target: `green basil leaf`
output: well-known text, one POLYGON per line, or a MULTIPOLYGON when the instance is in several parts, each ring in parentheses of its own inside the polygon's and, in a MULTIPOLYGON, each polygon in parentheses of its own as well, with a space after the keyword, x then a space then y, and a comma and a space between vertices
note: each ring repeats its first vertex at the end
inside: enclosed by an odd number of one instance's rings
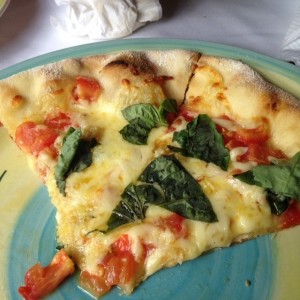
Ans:
POLYGON ((176 100, 172 99, 167 99, 163 101, 159 107, 158 112, 160 117, 160 121, 162 125, 163 124, 162 126, 168 126, 168 123, 166 119, 168 113, 178 113, 178 109, 176 100))
POLYGON ((157 108, 155 107, 150 104, 136 104, 129 106, 122 110, 122 113, 124 117, 129 123, 138 118, 144 121, 145 123, 152 124, 152 126, 155 126, 155 124, 159 123, 160 117, 157 108))
POLYGON ((150 125, 139 118, 135 118, 137 119, 134 119, 120 131, 121 135, 122 135, 123 139, 133 144, 139 145, 143 145, 147 144, 147 142, 148 136, 154 126, 150 125))
POLYGON ((129 123, 120 132, 124 140, 134 144, 141 145, 147 144, 148 136, 153 128, 164 126, 168 125, 166 118, 166 114, 169 112, 177 112, 177 102, 172 99, 165 99, 158 108, 150 104, 136 104, 126 107, 122 112, 123 116, 129 123))
POLYGON ((159 185, 164 194, 165 202, 160 204, 159 205, 186 218, 206 222, 217 222, 217 217, 214 212, 210 202, 202 190, 201 186, 198 183, 184 168, 174 156, 160 156, 148 165, 142 174, 139 179, 140 181, 159 185))
POLYGON ((230 158, 229 151, 224 145, 222 137, 218 132, 214 123, 207 115, 203 114, 196 118, 187 125, 186 129, 174 133, 173 140, 177 142, 182 148, 171 146, 168 147, 175 152, 179 152, 185 156, 196 158, 203 160, 207 162, 211 162, 219 166, 224 170, 227 170, 230 158))
POLYGON ((71 127, 66 134, 63 140, 63 142, 60 155, 59 154, 58 162, 55 168, 55 177, 57 186, 60 192, 65 196, 65 191, 66 179, 68 175, 68 172, 72 162, 72 160, 75 155, 80 140, 82 136, 81 130, 79 129, 75 129, 71 127))
POLYGON ((92 138, 94 139, 88 140, 82 140, 82 139, 79 141, 78 148, 72 161, 69 171, 74 172, 79 172, 83 170, 92 164, 92 153, 91 149, 95 147, 98 143, 96 139, 92 138))
POLYGON ((256 185, 269 190, 278 195, 283 196, 289 197, 300 201, 300 152, 298 152, 289 160, 282 161, 277 164, 269 165, 260 165, 255 167, 249 171, 242 174, 236 175, 235 177, 249 184, 256 185))
POLYGON ((0 176, 0 182, 1 182, 7 172, 7 170, 3 171, 3 172, 0 176))
POLYGON ((120 202, 114 210, 107 224, 108 227, 107 230, 108 231, 112 230, 119 226, 129 223, 134 222, 141 220, 145 218, 145 213, 149 202, 159 202, 162 197, 158 190, 151 185, 137 185, 129 184, 121 196, 122 200, 120 202))
POLYGON ((126 188, 121 196, 121 201, 113 211, 111 216, 108 221, 107 226, 107 231, 113 230, 119 226, 130 223, 139 221, 145 218, 146 210, 150 204, 156 205, 162 207, 189 219, 207 222, 216 222, 218 220, 208 199, 195 179, 188 173, 174 156, 160 156, 148 165, 140 177, 140 181, 137 185, 129 184, 126 188))
POLYGON ((267 191, 266 197, 271 209, 272 214, 277 215, 277 216, 282 214, 289 206, 289 205, 291 198, 273 193, 271 190, 267 189, 266 193, 267 191))
POLYGON ((90 141, 86 141, 82 139, 82 134, 81 129, 75 129, 71 127, 66 134, 63 140, 63 142, 57 165, 55 167, 55 177, 57 186, 59 190, 64 196, 66 195, 65 191, 66 181, 67 177, 72 173, 81 171, 90 166, 92 162, 92 156, 91 149, 98 144, 94 138, 90 141))

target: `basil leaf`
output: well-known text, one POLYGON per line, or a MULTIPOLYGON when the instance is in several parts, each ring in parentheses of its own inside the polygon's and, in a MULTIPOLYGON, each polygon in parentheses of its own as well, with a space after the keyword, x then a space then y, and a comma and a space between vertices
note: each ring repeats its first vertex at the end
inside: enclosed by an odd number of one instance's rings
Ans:
POLYGON ((166 117, 168 113, 178 113, 178 109, 176 100, 172 99, 165 99, 161 104, 158 109, 158 112, 160 117, 160 121, 163 127, 164 126, 168 126, 168 121, 167 123, 166 117))
POLYGON ((67 177, 72 173, 81 171, 90 166, 92 162, 92 156, 91 149, 98 144, 94 138, 90 141, 86 141, 82 139, 82 134, 81 129, 75 129, 71 127, 66 134, 63 140, 63 142, 57 165, 55 167, 55 177, 57 186, 59 190, 64 196, 66 195, 65 191, 66 181, 67 177))
POLYGON ((79 141, 78 148, 72 161, 69 171, 74 172, 79 172, 83 170, 92 164, 92 153, 91 149, 97 145, 99 145, 98 144, 97 140, 93 138, 94 139, 88 140, 82 140, 82 139, 79 141))
POLYGON ((136 104, 129 106, 122 110, 122 113, 125 119, 129 122, 131 122, 137 118, 141 119, 144 122, 150 125, 155 126, 155 124, 159 123, 160 117, 158 111, 155 107, 150 104, 136 104))
POLYGON ((150 104, 136 104, 129 106, 122 111, 123 116, 129 123, 120 132, 124 140, 126 140, 131 143, 139 145, 147 144, 148 135, 149 135, 152 129, 161 126, 167 126, 166 114, 169 112, 177 112, 177 102, 172 99, 165 99, 158 108, 150 104))
POLYGON ((136 186, 132 184, 129 184, 121 196, 122 200, 120 202, 114 210, 107 224, 108 227, 107 232, 117 227, 128 223, 133 222, 144 219, 146 210, 149 202, 160 202, 161 197, 162 197, 158 190, 151 185, 140 185, 136 186))
POLYGON ((7 170, 3 171, 3 172, 0 176, 0 182, 1 182, 7 172, 7 170))
POLYGON ((268 189, 274 193, 283 196, 292 198, 300 201, 300 152, 298 152, 289 160, 282 161, 277 164, 269 165, 260 165, 255 167, 249 171, 242 174, 236 175, 235 177, 249 184, 256 185, 268 189))
POLYGON ((140 177, 139 180, 143 182, 158 184, 164 193, 165 202, 158 204, 161 206, 186 218, 206 222, 217 222, 217 217, 214 212, 210 202, 202 190, 201 186, 198 183, 184 168, 174 156, 160 156, 148 165, 140 177))
POLYGON ((186 218, 206 222, 214 222, 218 221, 211 205, 208 199, 203 192, 201 187, 193 177, 188 173, 174 156, 160 156, 149 164, 139 178, 140 182, 138 185, 129 184, 121 196, 121 201, 113 211, 111 216, 108 221, 107 226, 107 231, 113 230, 119 226, 133 222, 139 221, 145 218, 146 210, 150 204, 157 205, 180 215, 186 218))
POLYGON ((182 148, 175 147, 173 146, 169 146, 170 149, 175 152, 179 152, 185 156, 196 158, 203 160, 207 162, 211 162, 219 166, 224 170, 227 170, 230 158, 229 151, 224 145, 222 137, 218 132, 214 123, 207 115, 203 114, 196 118, 187 125, 186 129, 174 133, 173 140, 177 142, 182 148))
POLYGON ((272 214, 279 215, 280 215, 289 207, 289 203, 291 199, 291 198, 274 193, 270 190, 267 190, 267 194, 266 197, 271 209, 272 214))
POLYGON ((81 130, 80 129, 76 129, 76 130, 72 127, 70 127, 63 140, 63 142, 60 155, 59 154, 58 162, 55 168, 55 177, 57 186, 60 192, 65 196, 65 192, 66 178, 67 178, 69 169, 72 162, 72 160, 75 155, 80 140, 82 136, 81 130))
POLYGON ((139 145, 143 145, 147 144, 147 138, 153 127, 154 126, 150 125, 139 118, 135 118, 137 119, 134 119, 120 131, 121 134, 123 138, 124 139, 133 144, 139 145))

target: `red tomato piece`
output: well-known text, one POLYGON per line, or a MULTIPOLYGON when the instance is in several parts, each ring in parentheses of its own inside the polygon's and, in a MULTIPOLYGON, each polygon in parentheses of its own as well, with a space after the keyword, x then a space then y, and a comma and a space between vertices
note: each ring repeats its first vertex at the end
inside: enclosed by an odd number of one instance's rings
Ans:
POLYGON ((181 116, 188 122, 192 122, 190 121, 194 120, 194 116, 192 116, 191 111, 190 113, 187 109, 181 108, 179 114, 181 116))
POLYGON ((105 271, 105 281, 108 286, 120 285, 121 286, 125 284, 130 282, 134 277, 135 273, 135 268, 136 264, 135 259, 133 255, 130 251, 123 251, 125 252, 113 253, 107 255, 103 262, 103 266, 105 271))
POLYGON ((290 205, 286 211, 281 215, 280 224, 280 228, 284 229, 293 227, 297 225, 300 225, 300 202, 295 200, 290 204, 290 205))
POLYGON ((39 263, 30 268, 27 272, 25 276, 25 285, 20 287, 18 291, 26 300, 31 300, 40 299, 54 291, 65 279, 75 271, 74 263, 73 262, 64 250, 60 250, 54 257, 50 264, 43 268, 39 263))
POLYGON ((274 157, 279 159, 283 159, 286 158, 285 154, 279 150, 276 150, 269 147, 266 145, 250 144, 249 143, 247 152, 239 157, 237 160, 241 162, 252 161, 256 162, 259 164, 270 164, 271 162, 268 157, 274 157))
POLYGON ((154 245, 150 243, 147 243, 143 241, 142 244, 144 252, 144 258, 143 256, 144 260, 145 260, 147 256, 151 255, 152 252, 156 250, 154 249, 158 248, 154 245))
POLYGON ((234 139, 232 139, 228 141, 225 145, 225 147, 226 147, 231 150, 238 147, 247 147, 244 143, 234 139))
POLYGON ((231 142, 232 139, 236 142, 234 143, 240 143, 241 146, 244 145, 246 146, 250 144, 261 144, 265 143, 268 139, 269 137, 267 127, 266 125, 261 125, 256 128, 252 129, 245 129, 241 127, 238 128, 237 131, 230 131, 225 128, 218 125, 217 124, 217 129, 223 137, 224 143, 226 145, 231 142))
POLYGON ((173 112, 168 112, 166 115, 166 119, 169 125, 171 125, 177 117, 178 115, 177 113, 173 112))
POLYGON ((112 287, 106 284, 105 277, 92 274, 86 271, 84 271, 80 273, 79 284, 87 291, 93 295, 97 297, 99 297, 104 294, 108 292, 111 288, 112 287))
POLYGON ((58 130, 62 130, 71 126, 72 125, 72 121, 70 117, 70 116, 65 113, 61 112, 59 112, 59 113, 55 115, 51 114, 47 116, 44 122, 44 124, 50 128, 56 129, 58 130))
POLYGON ((107 254, 99 266, 100 275, 91 274, 86 271, 82 272, 80 276, 80 283, 82 287, 97 297, 102 295, 109 291, 112 287, 116 285, 120 286, 125 285, 136 279, 141 273, 142 266, 143 262, 139 263, 136 261, 134 256, 131 251, 131 241, 128 235, 125 234, 119 238, 116 242, 114 242, 111 248, 111 252, 107 254))
POLYGON ((159 220, 158 225, 162 226, 164 228, 168 229, 173 232, 176 236, 177 238, 184 237, 187 235, 187 230, 183 223, 185 219, 185 218, 175 213, 172 214, 159 220))
POLYGON ((235 143, 239 143, 238 147, 239 146, 241 145, 245 146, 246 145, 242 142, 235 139, 235 133, 234 131, 230 131, 227 129, 217 124, 216 127, 217 131, 222 135, 224 143, 225 146, 230 149, 234 148, 234 144, 232 148, 230 145, 231 141, 235 141, 235 143))
POLYGON ((38 156, 40 152, 47 148, 52 147, 58 135, 55 130, 44 125, 36 124, 35 122, 27 121, 18 126, 16 130, 15 136, 15 140, 17 144, 21 149, 34 155, 38 156))
POLYGON ((126 251, 130 251, 131 247, 131 242, 129 237, 128 234, 123 234, 118 240, 114 242, 112 246, 113 252, 118 253, 126 251))
POLYGON ((236 131, 231 131, 217 124, 217 130, 222 136, 226 147, 231 150, 238 147, 248 147, 247 152, 236 158, 240 162, 244 162, 251 161, 256 162, 259 164, 271 164, 269 157, 274 157, 280 159, 286 158, 285 154, 281 150, 274 149, 267 145, 267 142, 269 138, 268 125, 265 120, 262 124, 255 128, 251 129, 245 129, 239 126, 236 131))
POLYGON ((269 138, 268 127, 266 122, 264 122, 264 123, 255 128, 251 129, 245 129, 241 127, 236 130, 235 135, 235 139, 236 139, 246 144, 256 143, 259 144, 266 142, 269 138))
POLYGON ((97 80, 93 78, 81 76, 76 77, 76 85, 73 91, 73 96, 76 101, 80 100, 84 100, 90 102, 92 102, 97 100, 99 96, 101 91, 101 87, 97 80))

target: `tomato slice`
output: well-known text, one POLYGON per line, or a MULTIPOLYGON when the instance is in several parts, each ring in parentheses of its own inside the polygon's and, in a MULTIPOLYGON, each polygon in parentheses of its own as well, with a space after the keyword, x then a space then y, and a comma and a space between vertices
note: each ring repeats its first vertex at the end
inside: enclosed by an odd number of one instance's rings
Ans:
POLYGON ((290 204, 290 205, 286 211, 281 215, 280 222, 280 228, 283 229, 294 227, 298 225, 300 225, 300 202, 295 200, 290 204))
POLYGON ((130 251, 125 251, 117 253, 112 253, 106 256, 102 264, 103 264, 105 275, 105 281, 108 286, 112 286, 117 285, 121 286, 126 284, 130 282, 134 278, 135 272, 135 268, 136 264, 135 259, 133 255, 130 251))
POLYGON ((40 152, 47 148, 52 147, 58 135, 55 130, 44 125, 39 125, 34 122, 30 121, 26 121, 17 127, 15 135, 15 140, 18 146, 23 150, 36 156, 38 156, 40 152))
POLYGON ((126 285, 132 283, 140 277, 143 271, 144 260, 146 256, 139 262, 137 262, 131 250, 131 241, 128 235, 125 234, 113 243, 111 247, 111 252, 107 254, 99 265, 99 274, 90 274, 89 272, 85 271, 80 274, 79 282, 81 286, 95 296, 98 297, 109 291, 112 287, 117 285, 121 287, 126 285))
POLYGON ((283 159, 287 157, 282 151, 275 149, 271 148, 267 143, 269 138, 268 127, 267 122, 263 120, 262 124, 255 128, 251 129, 247 129, 237 126, 237 131, 231 131, 217 124, 217 129, 222 136, 224 143, 227 148, 231 150, 238 147, 247 147, 247 152, 237 158, 237 161, 242 162, 246 162, 251 161, 255 162, 259 164, 271 164, 270 157, 274 157, 278 159, 283 159))
POLYGON ((21 295, 27 300, 31 300, 40 299, 54 291, 65 279, 75 271, 74 263, 63 249, 55 255, 53 259, 49 265, 43 268, 39 263, 30 268, 27 272, 25 276, 25 285, 20 287, 18 290, 21 295))
POLYGON ((186 121, 187 122, 191 122, 195 118, 190 111, 183 107, 181 107, 179 113, 179 115, 183 117, 186 121))
POLYGON ((154 252, 157 247, 154 244, 145 242, 144 240, 142 243, 142 244, 144 252, 143 255, 144 253, 144 259, 145 259, 154 252))
POLYGON ((89 273, 88 271, 84 271, 80 273, 79 282, 80 286, 81 286, 88 292, 96 297, 101 297, 99 296, 103 295, 108 292, 111 288, 111 286, 107 285, 105 279, 105 277, 89 273))
POLYGON ((126 251, 130 251, 131 247, 131 241, 128 235, 129 234, 123 234, 118 240, 114 242, 112 246, 113 252, 117 253, 121 253, 126 251))
POLYGON ((241 144, 238 146, 246 146, 250 144, 262 144, 266 142, 268 140, 269 136, 268 132, 267 127, 266 125, 261 125, 256 128, 252 129, 247 129, 240 127, 238 127, 236 131, 231 131, 219 125, 216 126, 218 130, 222 136, 223 138, 225 146, 226 145, 232 141, 233 140, 234 140, 236 144, 241 144))
POLYGON ((187 233, 187 230, 183 223, 185 219, 185 218, 179 215, 179 214, 174 213, 166 217, 161 217, 158 222, 158 225, 163 227, 164 229, 168 229, 173 233, 174 233, 177 238, 184 237, 186 237, 187 233))
POLYGON ((47 115, 46 120, 45 118, 44 124, 50 128, 61 130, 65 129, 71 126, 72 125, 72 121, 70 117, 70 116, 65 113, 61 112, 58 112, 60 113, 54 115, 52 114, 47 115))
POLYGON ((246 147, 248 146, 244 144, 244 143, 234 139, 232 139, 228 141, 225 145, 225 147, 226 147, 231 150, 238 147, 246 147))
POLYGON ((174 112, 168 112, 166 115, 166 119, 169 125, 169 126, 173 123, 176 118, 177 118, 178 114, 174 112))
POLYGON ((270 164, 271 162, 270 157, 274 157, 278 159, 284 159, 287 157, 286 156, 282 151, 273 149, 266 145, 250 144, 246 147, 248 147, 247 152, 236 159, 240 162, 244 162, 251 161, 257 162, 259 164, 270 164))
POLYGON ((265 121, 264 123, 255 128, 251 129, 245 129, 241 127, 238 128, 234 135, 234 139, 238 140, 239 141, 248 145, 254 143, 259 144, 264 143, 268 140, 269 136, 267 124, 265 121))
POLYGON ((97 100, 99 96, 101 91, 101 87, 99 83, 98 83, 96 79, 89 77, 82 76, 78 76, 76 79, 76 85, 73 91, 73 96, 76 101, 80 100, 84 100, 90 102, 96 101, 97 100))

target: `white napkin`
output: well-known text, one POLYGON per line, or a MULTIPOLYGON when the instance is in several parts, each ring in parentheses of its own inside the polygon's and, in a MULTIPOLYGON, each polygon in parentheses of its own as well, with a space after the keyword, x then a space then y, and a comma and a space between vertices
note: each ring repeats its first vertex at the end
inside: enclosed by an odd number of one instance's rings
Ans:
POLYGON ((66 15, 63 19, 51 16, 50 21, 53 27, 64 31, 73 36, 86 37, 97 40, 112 39, 127 36, 140 27, 151 21, 158 21, 162 16, 162 9, 159 0, 55 0, 57 6, 66 5, 66 15))
POLYGON ((292 22, 284 39, 282 47, 282 58, 287 61, 291 61, 300 66, 300 6, 299 6, 296 12, 295 18, 292 22))

